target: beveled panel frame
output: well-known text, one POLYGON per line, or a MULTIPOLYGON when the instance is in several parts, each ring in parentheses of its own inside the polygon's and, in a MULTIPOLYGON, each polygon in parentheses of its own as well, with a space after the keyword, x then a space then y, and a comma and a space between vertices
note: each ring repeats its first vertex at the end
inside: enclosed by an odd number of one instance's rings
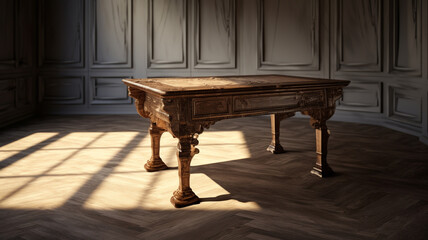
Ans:
POLYGON ((229 44, 228 53, 228 61, 205 60, 201 59, 201 45, 200 18, 200 14, 201 0, 195 0, 195 6, 194 10, 195 14, 194 25, 194 56, 195 54, 194 68, 200 68, 198 69, 207 68, 209 69, 214 68, 224 69, 229 68, 236 68, 236 0, 229 0, 229 9, 230 7, 229 16, 230 16, 229 33, 228 46, 229 44))
POLYGON ((8 78, 4 79, 0 79, 0 99, 4 100, 0 102, 0 114, 4 114, 14 110, 16 106, 16 89, 15 80, 11 78, 8 78), (4 99, 9 99, 10 101, 6 102, 5 103, 4 99))
POLYGON ((422 107, 423 103, 422 96, 416 89, 411 89, 403 87, 397 86, 389 86, 388 93, 389 99, 389 104, 388 115, 391 119, 395 120, 412 125, 419 126, 422 122, 422 113, 423 115, 422 107), (397 110, 398 105, 397 103, 399 99, 406 99, 414 102, 419 104, 418 109, 418 113, 415 115, 397 110))
POLYGON ((123 83, 121 80, 125 78, 132 78, 132 76, 124 76, 120 77, 114 76, 91 76, 90 78, 89 91, 89 100, 90 104, 97 105, 107 105, 126 104, 130 104, 132 103, 132 99, 128 94, 127 87, 123 83), (124 96, 120 98, 114 97, 103 97, 97 96, 97 89, 98 85, 96 81, 98 80, 96 79, 118 79, 117 83, 103 83, 104 87, 119 88, 123 88, 124 90, 124 96))
POLYGON ((389 71, 395 74, 404 75, 417 76, 421 76, 422 72, 422 4, 421 0, 412 0, 412 16, 414 24, 415 33, 415 37, 417 40, 417 45, 419 46, 419 50, 416 57, 419 61, 419 68, 413 68, 401 67, 397 65, 397 53, 399 41, 398 36, 400 33, 397 25, 400 19, 397 12, 398 10, 398 0, 393 0, 391 7, 391 25, 390 29, 391 33, 390 36, 391 40, 390 61, 389 71))
POLYGON ((29 107, 33 105, 34 105, 35 99, 35 95, 34 88, 35 82, 33 77, 20 77, 15 79, 16 93, 16 107, 18 108, 29 107))
POLYGON ((90 27, 90 42, 91 46, 90 57, 90 64, 91 68, 132 68, 133 46, 132 36, 133 28, 133 9, 132 0, 120 0, 126 2, 126 20, 127 18, 124 37, 126 38, 124 47, 125 51, 126 59, 123 61, 101 61, 97 59, 97 42, 98 38, 97 31, 97 4, 99 0, 92 0, 90 3, 91 20, 90 27))
POLYGON ((372 19, 371 18, 372 25, 375 25, 376 29, 376 38, 377 36, 376 46, 377 52, 376 50, 377 57, 376 62, 354 62, 356 63, 346 62, 343 58, 343 16, 343 0, 336 0, 337 7, 335 15, 335 23, 334 30, 336 41, 336 56, 335 54, 336 63, 335 70, 339 72, 381 72, 382 70, 383 56, 382 52, 383 30, 382 22, 383 17, 382 6, 382 0, 369 0, 370 2, 374 2, 375 10, 371 9, 371 13, 372 19))
POLYGON ((44 103, 53 104, 62 104, 66 105, 73 104, 84 104, 85 89, 84 85, 85 85, 85 76, 39 76, 39 101, 44 103), (57 81, 56 85, 63 86, 64 88, 68 88, 74 85, 79 89, 79 93, 75 96, 64 97, 58 96, 60 97, 50 96, 45 96, 47 83, 50 79, 54 79, 57 81), (60 81, 65 80, 68 79, 72 79, 75 83, 66 83, 60 81))
POLYGON ((264 60, 264 5, 265 0, 258 0, 257 33, 258 39, 257 62, 257 66, 259 70, 292 70, 315 71, 320 70, 320 33, 319 35, 320 27, 320 0, 312 0, 312 27, 311 31, 312 39, 311 49, 312 53, 312 61, 308 62, 293 62, 289 63, 273 62, 269 62, 264 60))
POLYGON ((378 82, 376 81, 372 82, 366 81, 352 81, 350 85, 343 89, 343 96, 338 100, 337 105, 337 109, 355 111, 369 112, 382 113, 383 86, 382 82, 378 82), (361 95, 364 94, 369 94, 374 95, 375 101, 370 103, 364 103, 356 101, 352 101, 352 102, 344 100, 347 93, 356 93, 361 95))
POLYGON ((45 52, 46 49, 45 44, 45 38, 49 37, 45 35, 45 31, 46 25, 44 8, 46 4, 46 0, 40 0, 39 5, 39 67, 56 67, 79 68, 83 68, 85 64, 85 4, 85 0, 76 0, 72 2, 79 2, 80 6, 80 14, 78 24, 78 44, 80 49, 77 51, 78 55, 77 59, 47 59, 45 52))
POLYGON ((182 13, 183 17, 181 22, 183 31, 182 32, 182 57, 179 61, 169 60, 162 60, 154 59, 153 46, 154 46, 153 37, 153 15, 154 17, 153 8, 153 2, 156 0, 148 0, 148 28, 147 41, 148 47, 147 52, 148 56, 147 63, 147 67, 150 69, 166 69, 170 68, 174 69, 181 68, 187 68, 187 26, 188 22, 187 7, 187 0, 181 0, 183 3, 182 13))
MULTIPOLYGON (((16 58, 17 58, 16 44, 17 40, 17 31, 16 27, 17 23, 17 1, 15 0, 11 0, 12 8, 10 12, 11 16, 13 19, 13 26, 11 26, 13 32, 12 35, 13 42, 13 46, 7 46, 8 48, 12 48, 13 54, 12 58, 0 60, 0 69, 12 69, 16 67, 17 67, 18 62, 16 58)), ((6 46, 2 46, 3 49, 6 46)))

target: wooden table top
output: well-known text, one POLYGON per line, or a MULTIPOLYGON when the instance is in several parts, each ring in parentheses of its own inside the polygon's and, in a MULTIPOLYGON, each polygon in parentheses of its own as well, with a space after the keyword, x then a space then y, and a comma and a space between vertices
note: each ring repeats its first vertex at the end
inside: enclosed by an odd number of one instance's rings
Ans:
POLYGON ((343 87, 349 84, 349 81, 312 78, 294 77, 278 75, 253 75, 251 76, 233 76, 211 77, 190 77, 168 78, 129 79, 124 79, 123 81, 126 85, 140 89, 144 91, 162 95, 165 96, 173 96, 186 94, 207 93, 229 92, 233 91, 252 90, 294 89, 299 88, 312 88, 341 86, 343 87))

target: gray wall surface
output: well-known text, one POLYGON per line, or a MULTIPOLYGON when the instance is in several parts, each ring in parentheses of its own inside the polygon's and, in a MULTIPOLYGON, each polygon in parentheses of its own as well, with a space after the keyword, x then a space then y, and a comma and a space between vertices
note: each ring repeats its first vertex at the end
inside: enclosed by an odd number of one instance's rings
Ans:
POLYGON ((350 86, 345 89, 343 98, 338 102, 337 112, 333 119, 378 124, 419 136, 422 141, 428 144, 428 56, 428 2, 421 0, 198 0, 1 0, 0 8, 0 124, 5 124, 35 113, 56 114, 105 114, 136 113, 133 103, 120 79, 135 78, 178 76, 276 74, 352 80, 350 86))

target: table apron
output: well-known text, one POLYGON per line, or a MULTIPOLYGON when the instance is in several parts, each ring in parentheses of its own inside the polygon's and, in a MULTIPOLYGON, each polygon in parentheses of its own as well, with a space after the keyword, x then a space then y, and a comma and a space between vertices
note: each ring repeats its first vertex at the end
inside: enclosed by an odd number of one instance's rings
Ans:
POLYGON ((228 118, 255 115, 259 115, 280 112, 293 112, 303 110, 309 108, 322 108, 327 106, 327 99, 325 89, 316 90, 296 92, 273 93, 263 94, 255 94, 231 96, 207 97, 200 97, 192 98, 191 102, 192 110, 192 120, 220 118, 228 118))

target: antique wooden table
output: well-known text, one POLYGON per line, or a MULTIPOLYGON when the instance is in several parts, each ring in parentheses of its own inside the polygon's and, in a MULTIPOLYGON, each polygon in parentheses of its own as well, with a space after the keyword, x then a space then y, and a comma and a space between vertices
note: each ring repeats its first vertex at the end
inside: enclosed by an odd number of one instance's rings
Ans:
POLYGON ((316 130, 316 162, 311 172, 321 177, 329 176, 334 173, 327 163, 327 143, 330 134, 325 122, 334 114, 336 101, 342 96, 342 88, 348 85, 349 81, 291 77, 275 75, 261 75, 259 76, 202 77, 180 78, 124 79, 123 81, 128 87, 129 95, 134 98, 137 110, 142 117, 150 119, 151 123, 149 130, 151 137, 152 156, 144 166, 147 171, 156 171, 168 168, 159 156, 161 135, 168 130, 178 140, 177 153, 179 181, 179 186, 171 198, 171 203, 176 207, 181 207, 197 203, 200 201, 190 187, 190 163, 195 154, 200 151, 195 147, 198 143, 197 136, 217 121, 224 119, 258 115, 271 114, 272 141, 267 149, 273 153, 281 153, 285 152, 279 141, 280 120, 293 116, 298 111, 311 117, 310 123, 316 130))

